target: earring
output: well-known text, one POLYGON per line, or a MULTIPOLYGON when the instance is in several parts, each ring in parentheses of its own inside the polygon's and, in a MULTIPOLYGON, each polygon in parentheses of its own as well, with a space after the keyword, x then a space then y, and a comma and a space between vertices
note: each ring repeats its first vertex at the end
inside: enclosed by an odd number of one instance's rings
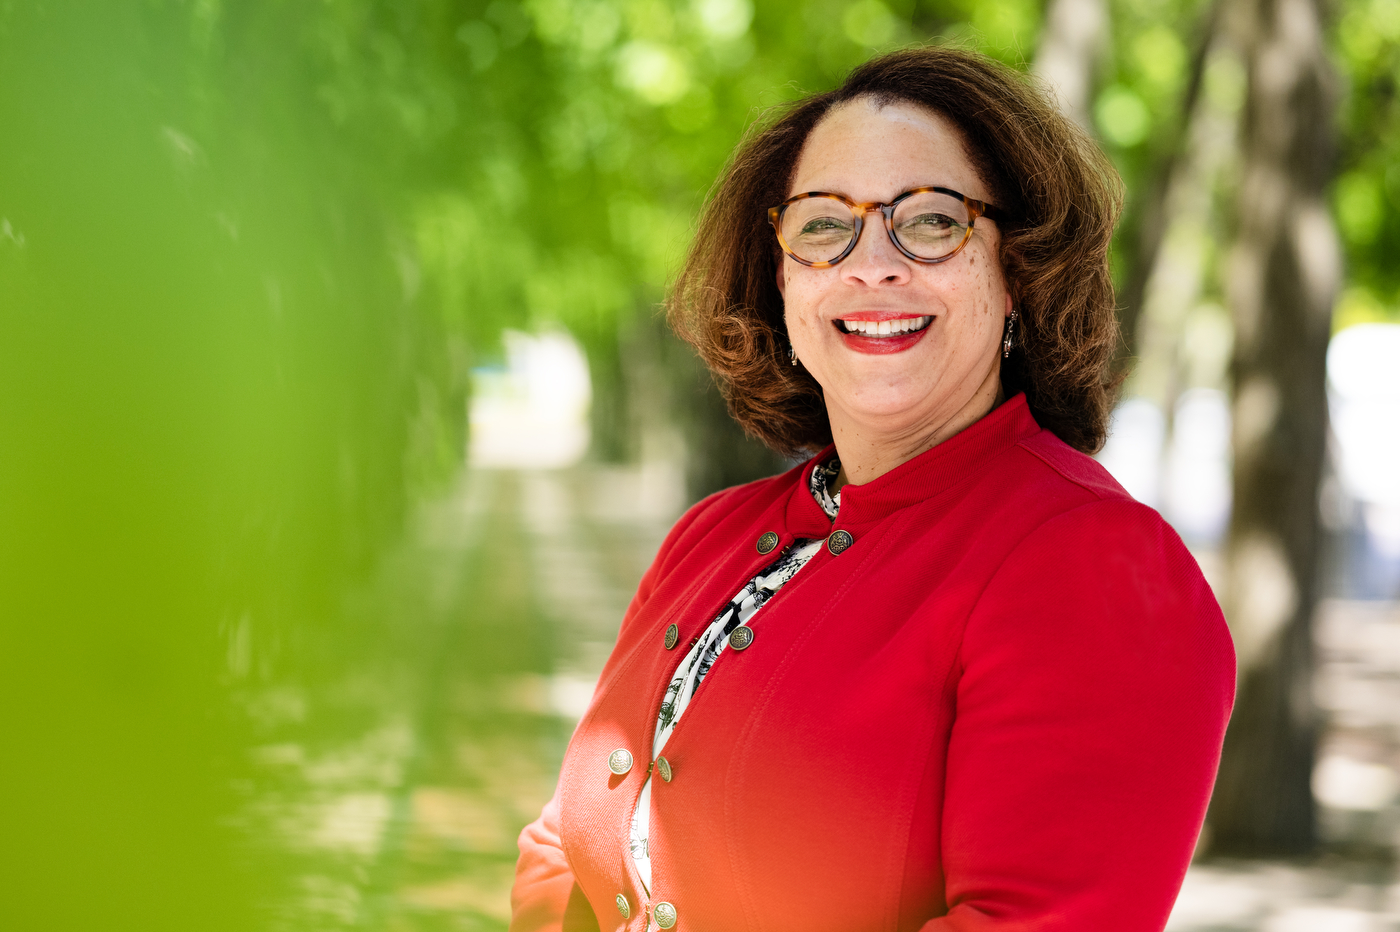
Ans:
POLYGON ((792 366, 798 366, 798 359, 796 353, 795 347, 790 342, 790 358, 792 366))
POLYGON ((1002 344, 1003 358, 1008 358, 1013 345, 1014 329, 1018 314, 1017 310, 1013 307, 1012 311, 1007 320, 1006 328, 1004 338, 1002 344))

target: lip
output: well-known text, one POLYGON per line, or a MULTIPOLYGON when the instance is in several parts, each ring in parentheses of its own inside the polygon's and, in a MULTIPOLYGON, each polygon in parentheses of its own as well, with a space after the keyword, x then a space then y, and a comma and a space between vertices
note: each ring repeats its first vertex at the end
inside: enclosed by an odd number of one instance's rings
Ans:
POLYGON ((882 310, 871 310, 869 311, 859 311, 841 314, 837 320, 851 320, 879 322, 888 320, 905 319, 912 319, 922 316, 929 316, 924 313, 912 314, 906 311, 882 310))
MULTIPOLYGON (((898 353, 909 349, 919 342, 931 328, 931 325, 917 332, 881 337, 872 337, 862 334, 839 332, 847 347, 858 352, 874 355, 880 355, 898 353)), ((859 318, 846 317, 847 320, 859 318)))

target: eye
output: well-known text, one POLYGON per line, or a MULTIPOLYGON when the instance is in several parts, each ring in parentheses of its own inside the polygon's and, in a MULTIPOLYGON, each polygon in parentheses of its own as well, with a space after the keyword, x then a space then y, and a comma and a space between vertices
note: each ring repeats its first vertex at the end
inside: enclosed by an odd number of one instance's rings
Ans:
POLYGON ((929 212, 918 215, 903 222, 900 227, 921 235, 926 235, 955 230, 961 227, 959 223, 945 214, 929 212))
POLYGON ((800 235, 821 235, 849 231, 849 225, 836 218, 823 216, 811 219, 805 222, 800 231, 800 235))

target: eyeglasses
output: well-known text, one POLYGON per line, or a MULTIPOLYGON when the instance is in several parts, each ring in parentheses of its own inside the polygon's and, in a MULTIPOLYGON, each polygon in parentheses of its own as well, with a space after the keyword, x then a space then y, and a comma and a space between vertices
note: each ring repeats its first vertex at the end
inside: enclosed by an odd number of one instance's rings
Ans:
POLYGON ((769 209, 769 220, 785 253, 801 264, 820 269, 838 264, 852 252, 861 234, 865 214, 878 209, 883 215, 890 240, 907 258, 923 263, 938 263, 953 257, 966 246, 978 216, 997 221, 1000 214, 993 206, 942 186, 917 187, 900 195, 891 203, 857 203, 841 195, 821 192, 800 193, 769 209))

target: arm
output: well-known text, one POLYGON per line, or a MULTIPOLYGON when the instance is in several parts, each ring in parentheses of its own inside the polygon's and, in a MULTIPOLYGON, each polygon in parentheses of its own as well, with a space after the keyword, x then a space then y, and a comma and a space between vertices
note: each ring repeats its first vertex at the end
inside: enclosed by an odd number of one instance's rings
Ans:
POLYGON ((942 839, 949 913, 924 925, 925 932, 1158 932, 1163 928, 1187 867, 1208 803, 1234 691, 1234 656, 1223 618, 1193 559, 1172 530, 1152 510, 1128 501, 1101 501, 1059 516, 1027 536, 998 571, 968 621, 961 653, 963 670, 957 693, 957 719, 950 738, 942 839))
POLYGON ((546 805, 540 817, 522 830, 518 842, 520 852, 511 899, 512 912, 510 932, 581 932, 598 929, 596 917, 574 878, 560 845, 558 817, 558 791, 546 805))

